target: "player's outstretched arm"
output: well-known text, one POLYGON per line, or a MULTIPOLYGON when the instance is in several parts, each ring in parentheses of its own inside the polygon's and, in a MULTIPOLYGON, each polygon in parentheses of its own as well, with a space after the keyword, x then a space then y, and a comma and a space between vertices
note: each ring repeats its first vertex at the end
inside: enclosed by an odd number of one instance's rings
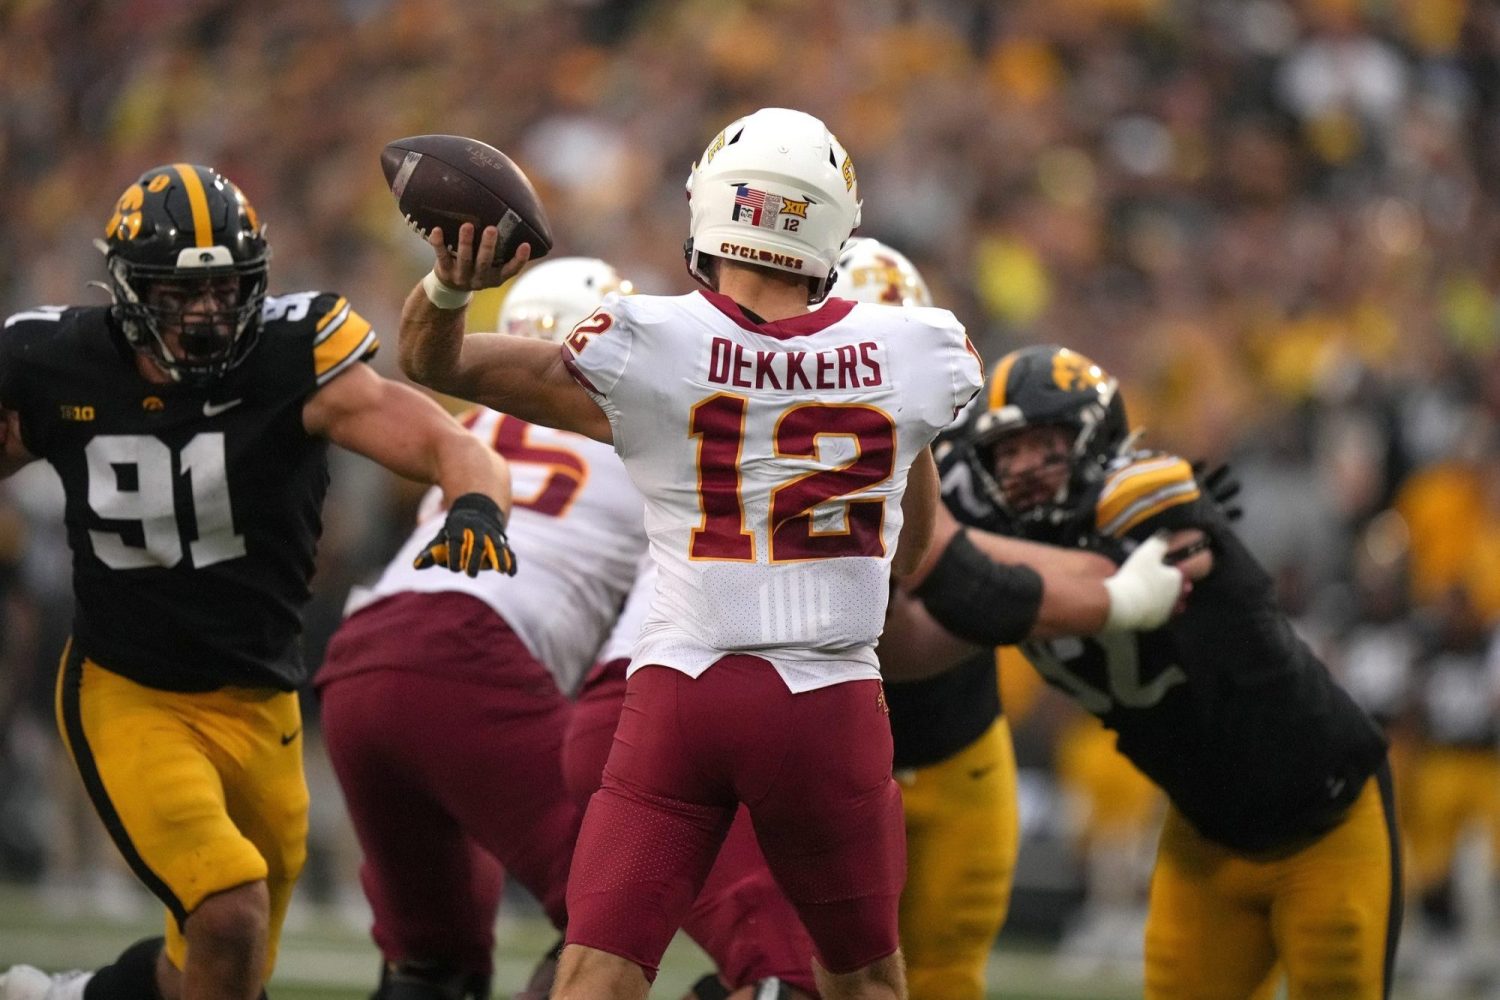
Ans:
POLYGON ((464 429, 437 404, 417 390, 381 377, 366 365, 353 365, 318 390, 303 406, 303 427, 413 480, 436 484, 442 489, 449 511, 444 527, 417 566, 439 565, 474 576, 484 568, 513 574, 516 566, 503 530, 511 507, 510 470, 505 460, 464 429))
POLYGON ((1068 634, 1083 635, 1109 630, 1150 630, 1164 623, 1183 594, 1183 573, 1163 563, 1165 542, 1144 543, 1120 568, 1100 555, 1013 539, 959 526, 945 508, 939 508, 932 550, 916 572, 902 580, 902 586, 920 599, 934 619, 962 639, 987 645, 1011 644, 1028 637, 1039 638, 1068 634))
POLYGON ((353 365, 313 394, 303 408, 303 423, 309 433, 322 435, 345 448, 365 456, 406 478, 441 486, 447 503, 466 493, 481 493, 491 497, 508 514, 511 505, 509 469, 503 458, 466 431, 436 403, 417 390, 380 376, 366 365, 353 365))
POLYGON ((883 630, 876 650, 882 675, 887 681, 902 682, 923 680, 941 674, 989 647, 984 644, 961 638, 937 622, 926 609, 921 600, 898 587, 891 594, 883 630))
POLYGON ((22 442, 20 430, 19 413, 0 408, 0 480, 8 477, 37 458, 27 450, 22 442))
POLYGON ((514 259, 497 268, 494 258, 497 229, 486 227, 476 252, 473 248, 473 225, 466 223, 461 227, 456 254, 447 250, 440 228, 428 237, 435 254, 434 270, 410 292, 403 308, 398 345, 399 366, 412 380, 441 392, 476 402, 535 423, 581 433, 604 442, 612 441, 612 430, 603 412, 566 369, 559 346, 539 340, 494 333, 464 334, 468 296, 471 290, 497 286, 519 271, 529 256, 529 246, 523 244, 514 259))

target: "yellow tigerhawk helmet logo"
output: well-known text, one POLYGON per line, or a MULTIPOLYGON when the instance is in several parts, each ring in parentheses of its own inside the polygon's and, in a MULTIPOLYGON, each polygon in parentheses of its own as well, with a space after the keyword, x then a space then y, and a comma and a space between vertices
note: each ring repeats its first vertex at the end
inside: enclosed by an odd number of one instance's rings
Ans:
POLYGON ((251 230, 256 233, 260 233, 262 228, 257 212, 249 200, 237 186, 231 185, 240 209, 244 214, 251 230))
POLYGON ((142 209, 145 191, 139 183, 134 183, 121 196, 111 217, 106 226, 105 233, 106 239, 132 240, 137 236, 142 224, 142 209))
POLYGON ((1053 357, 1053 379, 1058 388, 1067 391, 1079 391, 1096 388, 1105 383, 1108 378, 1100 367, 1087 357, 1067 349, 1061 349, 1053 357))

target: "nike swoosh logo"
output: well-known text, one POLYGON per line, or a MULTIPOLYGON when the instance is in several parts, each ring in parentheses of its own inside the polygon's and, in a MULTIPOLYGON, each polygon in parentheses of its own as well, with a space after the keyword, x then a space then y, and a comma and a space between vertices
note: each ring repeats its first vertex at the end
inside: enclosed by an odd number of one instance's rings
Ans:
POLYGON ((216 404, 205 401, 203 408, 203 413, 205 417, 211 417, 216 416, 229 410, 243 402, 243 398, 239 398, 220 404, 216 404))
POLYGON ((300 732, 300 727, 289 734, 281 734, 280 739, 283 746, 290 745, 297 737, 300 732))

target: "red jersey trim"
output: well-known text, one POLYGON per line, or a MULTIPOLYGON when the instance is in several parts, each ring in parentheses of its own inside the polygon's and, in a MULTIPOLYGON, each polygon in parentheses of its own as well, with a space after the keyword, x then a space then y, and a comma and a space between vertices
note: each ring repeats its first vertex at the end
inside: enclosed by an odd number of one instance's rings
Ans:
POLYGON ((563 363, 569 373, 583 388, 596 395, 602 395, 583 372, 578 368, 570 351, 566 344, 559 345, 563 363))
POLYGON ((818 333, 845 318, 857 303, 851 300, 830 297, 817 309, 805 314, 763 324, 756 323, 746 315, 741 306, 732 299, 720 293, 705 289, 697 289, 698 293, 725 315, 744 329, 775 339, 782 340, 818 333))

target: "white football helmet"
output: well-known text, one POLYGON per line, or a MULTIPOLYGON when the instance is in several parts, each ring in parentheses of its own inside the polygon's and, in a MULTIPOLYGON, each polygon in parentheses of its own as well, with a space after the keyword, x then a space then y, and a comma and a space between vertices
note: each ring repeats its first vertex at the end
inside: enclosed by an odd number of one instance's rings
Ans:
POLYGON ((930 307, 933 302, 928 286, 917 269, 904 254, 873 238, 855 237, 846 243, 837 261, 838 283, 838 296, 866 303, 930 307))
POLYGON ((856 173, 849 155, 821 120, 799 111, 769 107, 732 122, 712 140, 688 177, 687 190, 690 206, 690 238, 684 248, 689 270, 700 283, 713 287, 702 266, 704 255, 737 260, 803 275, 813 280, 809 302, 822 301, 832 284, 838 251, 861 221, 856 173))
POLYGON ((581 257, 564 257, 543 261, 525 271, 511 286, 502 303, 497 324, 501 333, 559 342, 578 324, 587 318, 599 305, 606 294, 612 291, 631 294, 631 283, 622 279, 612 266, 600 259, 581 257))

